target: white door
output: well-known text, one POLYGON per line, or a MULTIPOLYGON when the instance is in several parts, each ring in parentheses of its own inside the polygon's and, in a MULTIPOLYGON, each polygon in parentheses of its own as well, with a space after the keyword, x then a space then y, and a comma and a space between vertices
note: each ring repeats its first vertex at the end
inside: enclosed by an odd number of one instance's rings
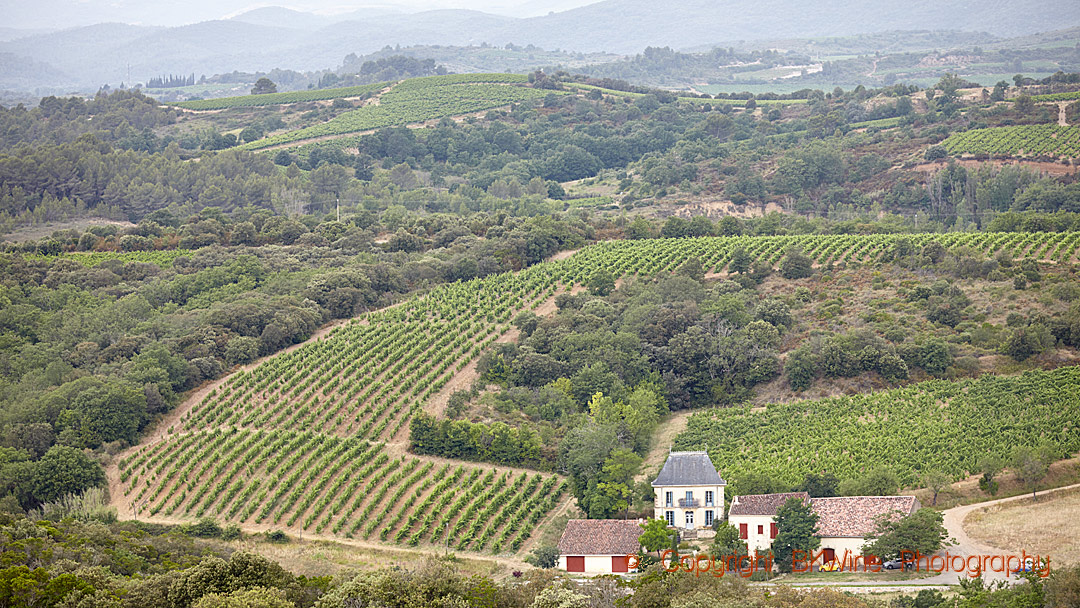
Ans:
POLYGON ((694 529, 694 511, 685 511, 685 529, 689 530, 694 529))

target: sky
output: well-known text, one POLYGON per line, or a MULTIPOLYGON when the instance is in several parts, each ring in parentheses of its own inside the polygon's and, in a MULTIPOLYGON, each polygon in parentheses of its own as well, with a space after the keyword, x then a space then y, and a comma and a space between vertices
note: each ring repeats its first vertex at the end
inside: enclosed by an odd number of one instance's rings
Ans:
POLYGON ((375 0, 350 2, 346 0, 284 0, 280 2, 241 0, 0 0, 0 27, 23 29, 58 29, 104 22, 119 22, 143 25, 175 26, 228 17, 261 6, 283 6, 297 10, 328 15, 344 13, 367 7, 374 7, 411 12, 434 9, 456 8, 478 10, 516 17, 536 16, 586 5, 597 0, 375 0))

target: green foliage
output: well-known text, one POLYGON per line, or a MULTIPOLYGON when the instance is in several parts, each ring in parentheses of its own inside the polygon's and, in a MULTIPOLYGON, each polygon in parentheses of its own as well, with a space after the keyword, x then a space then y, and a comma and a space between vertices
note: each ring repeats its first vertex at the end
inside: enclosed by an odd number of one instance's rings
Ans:
POLYGON ((615 288, 615 280, 608 271, 601 269, 593 273, 589 278, 588 285, 591 293, 600 296, 605 296, 611 293, 615 288))
POLYGON ((421 412, 410 421, 410 451, 419 454, 429 454, 458 459, 489 462, 505 465, 549 469, 551 465, 542 459, 541 448, 542 442, 538 433, 527 426, 516 428, 501 422, 487 423, 472 423, 461 420, 438 420, 421 412))
POLYGON ((557 566, 560 555, 558 548, 553 545, 539 545, 525 558, 525 562, 542 569, 551 569, 557 566))
POLYGON ((34 489, 33 494, 36 500, 42 502, 54 501, 66 495, 81 493, 90 488, 103 486, 106 480, 104 472, 98 463, 81 450, 67 446, 55 445, 49 449, 38 463, 33 478, 34 489))
POLYGON ((740 537, 739 529, 735 526, 719 520, 714 526, 716 529, 716 534, 713 539, 710 550, 712 554, 720 557, 733 556, 741 556, 749 554, 747 544, 740 537))
POLYGON ((898 486, 913 484, 921 471, 935 468, 956 479, 978 471, 975 460, 981 453, 1007 458, 1017 444, 1034 447, 1033 437, 1047 437, 1059 455, 1080 449, 1077 438, 1061 431, 1076 423, 1080 371, 1070 367, 1048 372, 1029 372, 1015 377, 985 377, 954 382, 936 380, 871 394, 771 405, 764 411, 752 412, 747 408, 726 408, 692 415, 687 428, 673 443, 676 450, 709 444, 712 461, 725 463, 726 474, 738 480, 753 472, 772 477, 793 488, 810 472, 828 470, 842 480, 859 480, 868 463, 889 463, 899 483, 856 493, 869 495, 893 492, 898 486), (949 443, 949 451, 931 448, 939 442, 949 443))
POLYGON ((787 250, 784 257, 780 263, 780 275, 786 279, 800 279, 810 277, 812 273, 812 261, 797 248, 792 248, 787 250))
POLYGON ((805 560, 820 544, 820 538, 816 535, 817 515, 808 504, 804 504, 803 500, 792 497, 778 509, 775 518, 777 534, 772 543, 771 548, 776 563, 782 572, 792 572, 793 560, 801 557, 805 560))
POLYGON ((352 97, 358 97, 377 92, 385 88, 390 83, 378 83, 352 87, 307 90, 278 93, 274 92, 262 93, 252 93, 251 95, 179 102, 171 104, 181 108, 199 111, 218 110, 239 107, 257 107, 273 105, 298 103, 352 97))
POLYGON ((900 486, 900 482, 895 472, 885 465, 877 465, 859 476, 842 480, 837 489, 840 494, 846 496, 887 496, 896 494, 900 486))
POLYGON ((1025 445, 1018 445, 1013 449, 1010 461, 1015 475, 1022 483, 1031 489, 1034 499, 1039 484, 1044 480, 1048 473, 1050 463, 1060 457, 1060 448, 1056 448, 1053 444, 1045 441, 1035 446, 1025 445))
POLYGON ((675 535, 675 531, 668 528, 666 522, 661 519, 650 519, 640 525, 644 531, 639 538, 640 545, 647 551, 656 552, 659 558, 662 551, 671 547, 675 535))
POLYGON ((517 85, 522 76, 510 74, 460 74, 462 75, 426 77, 410 80, 397 84, 381 96, 379 104, 360 107, 317 125, 265 138, 245 145, 250 150, 329 135, 338 135, 413 123, 469 113, 516 103, 539 100, 549 93, 536 89, 517 85))
POLYGON ((954 134, 940 144, 951 154, 984 154, 1026 156, 1030 157, 1043 155, 1075 157, 1080 156, 1080 127, 1044 124, 974 129, 954 134))
POLYGON ((909 516, 899 517, 895 514, 884 514, 877 520, 875 532, 868 538, 863 550, 863 555, 874 555, 884 560, 901 558, 905 553, 912 557, 916 552, 923 555, 931 555, 943 547, 948 539, 948 533, 943 524, 943 513, 929 508, 922 508, 909 516))

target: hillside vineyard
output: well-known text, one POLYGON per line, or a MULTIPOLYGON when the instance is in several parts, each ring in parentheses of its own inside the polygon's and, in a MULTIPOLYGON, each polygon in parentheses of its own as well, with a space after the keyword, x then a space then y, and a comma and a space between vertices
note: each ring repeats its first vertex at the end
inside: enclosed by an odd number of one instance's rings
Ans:
MULTIPOLYGON (((190 520, 209 516, 236 523, 297 528, 310 533, 410 544, 444 544, 462 549, 515 553, 524 547, 534 529, 559 503, 569 484, 563 477, 474 464, 456 464, 402 453, 410 419, 422 410, 437 414, 449 381, 510 330, 510 320, 521 311, 535 309, 603 268, 618 276, 666 273, 695 257, 707 272, 723 273, 735 250, 742 248, 758 259, 775 265, 790 246, 800 247, 816 263, 869 263, 881 258, 903 238, 919 247, 933 242, 990 256, 1000 253, 1057 263, 1075 261, 1078 233, 951 233, 906 235, 824 235, 666 239, 608 242, 592 245, 563 260, 539 264, 522 271, 440 286, 395 306, 354 319, 317 340, 269 358, 248 371, 235 372, 197 402, 161 437, 153 438, 119 463, 119 480, 124 499, 151 516, 190 520)), ((934 382, 858 399, 871 413, 895 401, 883 424, 911 426, 909 420, 926 420, 926 400, 951 399, 964 416, 941 428, 943 433, 959 432, 965 420, 984 415, 970 409, 979 396, 957 401, 967 385, 934 382)), ((734 453, 746 449, 748 414, 737 408, 718 414, 699 413, 681 443, 706 440, 718 461, 737 469, 734 453)), ((1051 408, 1061 393, 1074 394, 1076 373, 1057 372, 1044 378, 1003 379, 991 390, 1019 397, 1038 384, 1053 388, 1051 408)), ((812 463, 796 450, 787 457, 754 459, 755 472, 792 480, 812 463)), ((789 418, 792 408, 850 409, 853 403, 846 399, 775 407, 760 417, 766 432, 784 432, 773 418, 789 418)), ((1043 426, 1074 425, 1072 409, 1041 418, 1043 426)), ((971 463, 954 459, 938 463, 951 473, 961 473, 971 463)), ((493 452, 514 450, 508 437, 494 437, 493 452)), ((974 381, 969 390, 984 391, 985 382, 974 381)), ((905 477, 918 468, 905 460, 905 477)), ((758 446, 774 445, 773 440, 754 440, 758 446)), ((1010 406, 1000 410, 1003 425, 1010 406)), ((839 419, 823 413, 831 424, 839 419)), ((828 446, 817 448, 825 458, 828 446)), ((881 450, 868 445, 869 455, 881 450)))

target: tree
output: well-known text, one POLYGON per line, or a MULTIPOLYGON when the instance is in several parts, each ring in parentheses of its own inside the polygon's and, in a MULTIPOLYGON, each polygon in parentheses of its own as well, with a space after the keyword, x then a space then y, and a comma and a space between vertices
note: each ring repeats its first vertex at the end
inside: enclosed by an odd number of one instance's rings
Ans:
POLYGON ((1049 473, 1049 465, 1053 458, 1053 454, 1050 446, 1044 444, 1033 448, 1021 445, 1015 448, 1012 455, 1012 464, 1016 478, 1026 486, 1031 488, 1033 500, 1036 496, 1037 487, 1049 473))
POLYGON ((799 486, 799 490, 807 492, 811 498, 826 497, 835 497, 838 493, 839 480, 835 475, 830 472, 825 472, 821 474, 810 473, 805 476, 803 483, 799 486))
POLYGON ((616 288, 615 281, 610 272, 602 268, 595 271, 588 280, 588 288, 594 295, 605 296, 611 293, 616 288))
POLYGON ((882 515, 876 522, 876 528, 863 549, 864 555, 873 555, 883 560, 900 558, 906 553, 932 554, 940 549, 948 539, 948 534, 943 524, 943 513, 926 507, 909 516, 899 516, 896 512, 882 515))
POLYGON ((890 469, 884 466, 878 466, 864 473, 862 477, 843 480, 839 486, 840 495, 851 496, 886 496, 895 494, 900 485, 897 475, 890 469))
POLYGON ((996 494, 998 487, 997 482, 995 478, 1004 466, 1003 459, 996 455, 992 454, 985 454, 979 457, 976 466, 976 471, 982 474, 979 483, 980 489, 992 495, 996 494))
POLYGON ((652 237, 652 225, 645 217, 637 216, 627 227, 626 232, 627 238, 634 240, 647 239, 652 237))
POLYGON ((656 551, 658 558, 664 549, 668 548, 672 545, 672 541, 675 531, 668 528, 666 521, 659 519, 650 519, 639 525, 643 528, 643 532, 639 539, 640 544, 649 552, 656 551))
POLYGON ((251 90, 252 95, 276 93, 277 91, 276 84, 266 77, 261 77, 256 82, 254 86, 251 90))
POLYGON ((729 269, 733 272, 744 274, 749 271, 752 262, 752 258, 745 248, 739 245, 732 253, 732 256, 729 265, 729 269))
POLYGON ((950 485, 950 479, 944 472, 937 470, 932 470, 925 472, 922 476, 921 481, 924 487, 931 491, 933 496, 932 502, 932 506, 935 506, 940 492, 950 485))
POLYGON ((820 546, 820 539, 817 535, 816 528, 818 521, 818 517, 809 504, 804 503, 802 499, 791 497, 777 511, 775 519, 777 530, 777 534, 772 544, 772 551, 777 564, 782 572, 791 572, 796 551, 807 557, 820 546))
POLYGON ((748 547, 746 542, 741 539, 738 528, 733 525, 727 524, 718 519, 715 525, 716 529, 716 535, 714 536, 711 548, 712 553, 720 558, 726 558, 730 556, 734 556, 739 557, 748 555, 748 547))
POLYGON ((533 550, 530 555, 525 558, 526 562, 539 568, 546 569, 550 569, 557 566, 560 555, 557 546, 551 545, 541 545, 533 550))
POLYGON ((585 608, 590 605, 588 596, 578 593, 571 589, 555 585, 545 587, 545 588, 535 596, 530 608, 585 608))
POLYGON ((296 605, 286 597, 285 591, 278 589, 259 587, 239 590, 226 594, 211 593, 203 596, 193 604, 191 608, 292 608, 296 605))
MULTIPOLYGON (((264 134, 262 130, 258 127, 253 125, 249 125, 242 130, 239 135, 240 141, 247 142, 255 141, 262 138, 264 134)), ((291 163, 285 163, 286 165, 291 163)))
POLYGON ((34 476, 34 488, 35 498, 40 502, 49 502, 70 494, 78 494, 89 488, 103 486, 106 480, 104 472, 99 464, 83 451, 69 446, 56 445, 49 449, 40 461, 34 476))
POLYGON ((798 279, 810 277, 812 273, 812 262, 809 257, 805 256, 799 248, 792 247, 788 249, 784 258, 781 262, 779 270, 782 277, 786 279, 798 279))

